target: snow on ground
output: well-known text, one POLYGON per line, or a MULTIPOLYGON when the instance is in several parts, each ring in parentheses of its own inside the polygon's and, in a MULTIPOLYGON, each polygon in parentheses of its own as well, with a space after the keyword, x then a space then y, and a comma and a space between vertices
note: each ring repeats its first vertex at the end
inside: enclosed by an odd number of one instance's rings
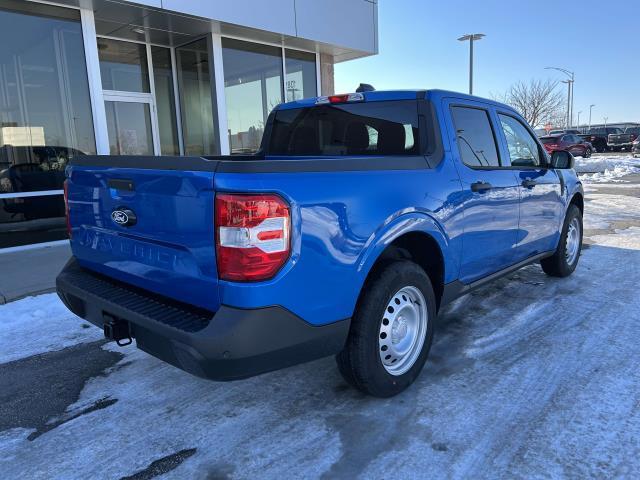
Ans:
POLYGON ((640 296, 636 293, 640 278, 640 199, 624 184, 614 183, 591 186, 585 204, 588 245, 573 276, 566 279, 547 278, 536 264, 475 291, 446 307, 439 317, 431 356, 417 383, 399 397, 383 400, 365 397, 346 386, 330 358, 234 383, 216 383, 198 379, 159 361, 130 346, 122 349, 112 344, 86 343, 100 337, 99 329, 82 330, 81 321, 65 311, 52 294, 11 303, 0 309, 0 430, 0 470, 3 479, 40 478, 116 479, 132 475, 145 479, 164 472, 163 478, 491 478, 640 478, 640 446, 640 296), (40 419, 16 421, 1 409, 6 399, 25 398, 22 409, 48 405, 32 391, 54 389, 64 381, 80 381, 77 395, 63 408, 40 419), (15 337, 30 339, 23 347, 25 358, 9 363, 20 347, 15 337), (35 357, 33 373, 14 380, 11 373, 28 367, 35 357), (84 378, 78 365, 106 365, 84 378), (46 364, 48 375, 33 383, 46 364), (62 350, 75 341, 79 346, 62 350))
POLYGON ((66 309, 55 293, 51 293, 34 297, 29 297, 4 305, 0 305, 0 364, 16 360, 52 350, 62 348, 82 342, 95 341, 101 337, 101 332, 94 327, 89 328, 89 324, 73 314, 66 309))
POLYGON ((591 183, 605 183, 622 181, 623 176, 640 172, 640 158, 634 158, 630 155, 626 156, 600 155, 595 155, 589 158, 584 158, 580 157, 576 158, 575 168, 583 181, 591 183))

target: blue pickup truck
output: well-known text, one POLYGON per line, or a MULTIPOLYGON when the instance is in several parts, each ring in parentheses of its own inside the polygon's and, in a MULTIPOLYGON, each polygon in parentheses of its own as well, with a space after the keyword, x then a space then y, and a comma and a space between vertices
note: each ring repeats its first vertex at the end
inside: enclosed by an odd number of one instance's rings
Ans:
POLYGON ((510 107, 485 99, 444 91, 374 91, 314 98, 278 105, 267 119, 260 153, 249 156, 181 157, 75 156, 66 172, 65 194, 72 258, 57 278, 57 292, 70 311, 104 329, 105 336, 125 345, 135 340, 138 348, 192 374, 216 380, 240 379, 335 354, 339 370, 350 384, 369 394, 386 398, 404 390, 417 378, 427 359, 434 331, 434 318, 444 305, 495 278, 537 261, 548 275, 566 277, 576 269, 582 246, 583 190, 568 152, 547 154, 526 122, 510 107))

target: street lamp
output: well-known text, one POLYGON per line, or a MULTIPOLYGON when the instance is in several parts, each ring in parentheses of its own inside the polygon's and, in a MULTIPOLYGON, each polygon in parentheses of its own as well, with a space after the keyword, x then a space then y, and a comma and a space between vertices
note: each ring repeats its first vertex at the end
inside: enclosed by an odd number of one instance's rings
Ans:
POLYGON ((603 117, 604 121, 604 127, 606 131, 607 125, 608 117, 603 117))
POLYGON ((567 128, 569 128, 572 122, 573 118, 573 92, 574 76, 574 72, 562 68, 556 67, 545 67, 545 69, 556 70, 566 74, 570 78, 562 83, 567 83, 568 87, 567 112, 567 128))
POLYGON ((464 35, 457 40, 462 42, 469 41, 470 48, 469 67, 469 94, 472 95, 473 93, 473 47, 474 41, 480 41, 486 34, 477 33, 473 34, 468 34, 464 35))
POLYGON ((580 115, 582 112, 583 111, 578 111, 577 118, 577 127, 579 130, 580 126, 580 115))
POLYGON ((589 108, 590 108, 589 113, 589 131, 591 128, 591 124, 592 112, 592 108, 597 105, 593 104, 591 104, 589 108))

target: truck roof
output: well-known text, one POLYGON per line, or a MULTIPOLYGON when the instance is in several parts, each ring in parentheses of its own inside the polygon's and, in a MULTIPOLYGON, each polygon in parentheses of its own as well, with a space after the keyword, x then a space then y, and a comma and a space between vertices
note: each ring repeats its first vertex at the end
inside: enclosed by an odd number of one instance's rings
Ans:
MULTIPOLYGON (((453 98, 490 104, 514 112, 513 108, 499 102, 481 97, 466 94, 458 92, 436 89, 412 89, 408 90, 381 90, 362 92, 366 102, 381 101, 412 100, 422 98, 426 98, 432 101, 436 101, 445 98, 453 98)), ((283 110, 316 106, 316 100, 323 97, 312 97, 308 98, 280 104, 275 108, 278 110, 283 110)))

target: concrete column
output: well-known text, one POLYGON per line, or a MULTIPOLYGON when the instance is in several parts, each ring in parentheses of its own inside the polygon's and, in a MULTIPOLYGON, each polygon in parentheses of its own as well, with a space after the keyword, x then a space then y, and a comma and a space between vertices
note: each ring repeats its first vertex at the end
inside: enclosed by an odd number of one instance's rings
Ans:
POLYGON ((331 95, 335 93, 334 78, 334 60, 332 55, 324 54, 320 53, 320 58, 321 82, 321 95, 331 95))

